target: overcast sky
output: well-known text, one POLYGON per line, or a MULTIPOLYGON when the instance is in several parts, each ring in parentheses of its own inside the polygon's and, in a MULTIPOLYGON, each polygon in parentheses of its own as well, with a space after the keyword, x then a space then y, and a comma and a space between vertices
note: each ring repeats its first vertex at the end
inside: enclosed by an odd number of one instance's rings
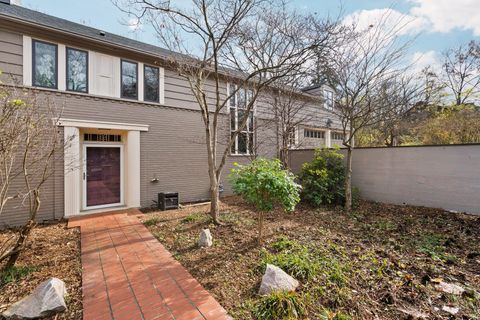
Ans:
MULTIPOLYGON (((410 59, 417 62, 417 68, 421 69, 424 65, 433 64, 438 64, 439 54, 446 49, 469 41, 473 39, 480 40, 480 0, 342 0, 293 0, 290 4, 302 11, 315 12, 319 15, 326 15, 337 16, 341 9, 346 19, 354 19, 365 25, 375 24, 379 17, 383 16, 386 10, 394 10, 395 18, 399 17, 411 22, 403 29, 404 37, 417 37, 410 51, 410 59)), ((151 30, 147 27, 137 27, 133 25, 128 26, 129 19, 107 0, 23 0, 22 3, 25 7, 115 33, 154 44, 159 44, 151 30)))

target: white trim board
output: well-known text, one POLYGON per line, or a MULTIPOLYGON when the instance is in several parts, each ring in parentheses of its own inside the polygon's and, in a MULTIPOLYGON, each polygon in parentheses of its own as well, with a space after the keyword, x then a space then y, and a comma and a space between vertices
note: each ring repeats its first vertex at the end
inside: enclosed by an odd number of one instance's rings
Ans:
POLYGON ((70 119, 64 118, 60 118, 57 123, 58 126, 71 127, 87 128, 104 129, 111 129, 131 131, 149 131, 149 125, 141 124, 136 124, 122 123, 102 121, 86 120, 70 119))

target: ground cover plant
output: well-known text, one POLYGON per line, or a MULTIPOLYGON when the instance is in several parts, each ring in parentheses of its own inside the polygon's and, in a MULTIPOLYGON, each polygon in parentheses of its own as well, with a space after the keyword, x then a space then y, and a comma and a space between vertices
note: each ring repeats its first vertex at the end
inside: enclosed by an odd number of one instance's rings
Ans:
MULTIPOLYGON (((51 318, 75 320, 82 318, 81 264, 80 257, 80 233, 78 229, 66 229, 66 224, 53 224, 55 225, 40 226, 33 229, 26 244, 25 251, 20 257, 15 266, 4 271, 0 272, 0 313, 4 311, 12 304, 31 293, 40 283, 52 277, 56 277, 65 282, 67 293, 65 300, 67 307, 67 311, 51 318)), ((0 232, 0 243, 13 235, 12 231, 5 230, 0 232)))
POLYGON ((208 206, 197 206, 171 211, 147 214, 142 220, 151 221, 154 216, 157 222, 148 226, 152 232, 190 272, 227 310, 234 319, 280 319, 289 317, 293 319, 409 319, 408 313, 421 312, 432 319, 477 319, 480 311, 480 217, 450 213, 442 210, 419 207, 399 206, 363 202, 349 214, 340 209, 325 207, 313 209, 304 205, 297 206, 296 210, 288 215, 275 212, 265 213, 264 247, 256 246, 256 212, 254 207, 236 197, 228 197, 222 203, 221 208, 225 225, 215 226, 208 214, 208 206), (260 298, 257 294, 265 263, 275 263, 301 282, 300 288, 294 294, 280 293, 260 298), (466 289, 465 294, 456 296, 438 291, 435 287, 440 280, 459 285, 466 289), (214 241, 212 248, 199 249, 196 244, 201 228, 210 227, 214 241), (461 308, 454 317, 441 309, 445 306, 461 308))

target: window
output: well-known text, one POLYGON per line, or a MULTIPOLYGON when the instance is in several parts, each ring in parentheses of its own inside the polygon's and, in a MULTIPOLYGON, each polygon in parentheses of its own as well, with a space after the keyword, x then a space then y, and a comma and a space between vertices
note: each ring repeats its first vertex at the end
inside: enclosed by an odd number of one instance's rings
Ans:
POLYGON ((153 102, 159 102, 159 68, 145 65, 144 68, 144 101, 153 102))
MULTIPOLYGON (((234 143, 232 144, 231 153, 236 154, 248 155, 254 153, 254 112, 250 111, 247 115, 246 110, 247 105, 251 100, 253 96, 253 91, 241 88, 230 98, 229 104, 230 108, 230 117, 231 139, 235 139, 234 143), (241 127, 242 123, 246 120, 245 126, 241 127), (236 137, 234 137, 237 130, 239 132, 236 137)), ((229 88, 229 92, 234 92, 238 87, 230 83, 229 88)))
POLYGON ((325 99, 324 103, 324 107, 328 110, 333 110, 334 106, 334 95, 333 91, 328 90, 324 90, 324 99, 325 99))
POLYGON ((70 48, 66 48, 66 82, 66 89, 69 91, 88 93, 88 52, 86 51, 70 48))
POLYGON ((297 132, 296 128, 290 128, 288 131, 287 135, 288 139, 287 144, 288 142, 288 146, 295 146, 297 143, 297 132))
POLYGON ((304 129, 304 137, 309 138, 324 139, 325 137, 325 132, 323 131, 312 129, 304 129))
POLYGON ((138 85, 137 87, 138 79, 138 67, 137 63, 121 60, 121 98, 136 99, 138 98, 138 85))
POLYGON ((332 132, 331 135, 332 140, 342 140, 343 142, 344 138, 344 134, 340 132, 332 132))
POLYGON ((89 134, 85 133, 84 136, 84 141, 88 141, 105 142, 121 142, 121 135, 103 134, 89 134))
POLYGON ((35 40, 32 40, 32 65, 33 69, 32 76, 32 82, 33 86, 56 89, 57 87, 58 60, 57 57, 57 45, 35 40))

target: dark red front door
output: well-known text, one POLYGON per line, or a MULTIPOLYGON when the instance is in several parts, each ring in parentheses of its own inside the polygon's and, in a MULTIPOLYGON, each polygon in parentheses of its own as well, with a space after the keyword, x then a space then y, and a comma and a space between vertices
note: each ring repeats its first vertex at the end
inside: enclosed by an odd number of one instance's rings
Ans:
POLYGON ((86 189, 86 199, 87 207, 112 204, 116 204, 121 202, 121 151, 119 147, 86 147, 86 178, 87 182, 86 189))

